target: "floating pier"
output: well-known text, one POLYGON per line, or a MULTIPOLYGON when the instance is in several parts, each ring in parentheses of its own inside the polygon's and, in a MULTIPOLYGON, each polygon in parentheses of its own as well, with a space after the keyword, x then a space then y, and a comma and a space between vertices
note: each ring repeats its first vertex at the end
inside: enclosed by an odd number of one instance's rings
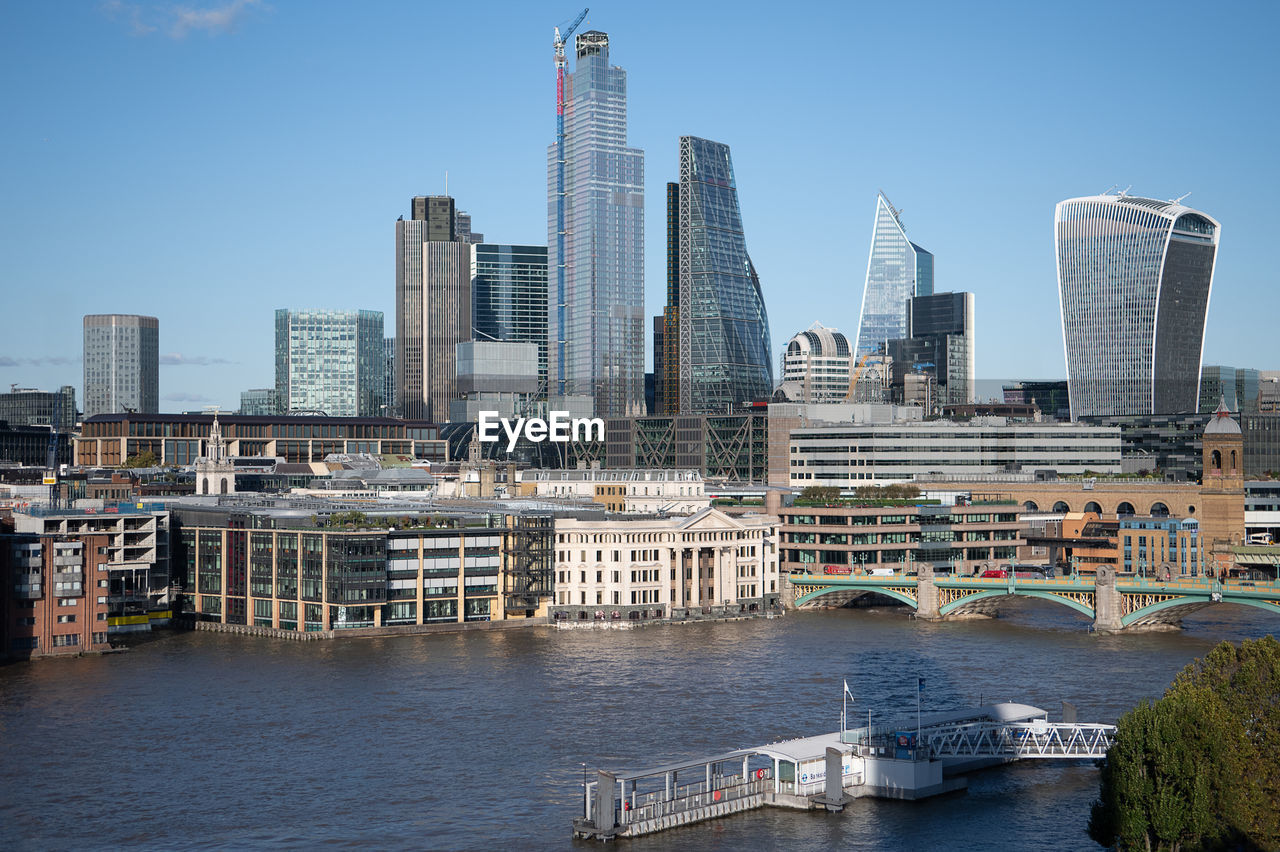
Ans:
POLYGON ((572 823, 575 837, 605 840, 637 836, 767 806, 806 810, 839 811, 854 798, 869 797, 916 800, 967 788, 964 772, 1023 759, 1094 760, 1103 758, 1114 739, 1115 726, 1075 722, 1075 708, 1064 702, 1062 722, 1049 723, 1047 711, 1024 704, 1004 703, 951 712, 922 714, 909 728, 905 723, 861 727, 719 754, 628 773, 598 772, 595 780, 584 784, 582 816, 572 823))

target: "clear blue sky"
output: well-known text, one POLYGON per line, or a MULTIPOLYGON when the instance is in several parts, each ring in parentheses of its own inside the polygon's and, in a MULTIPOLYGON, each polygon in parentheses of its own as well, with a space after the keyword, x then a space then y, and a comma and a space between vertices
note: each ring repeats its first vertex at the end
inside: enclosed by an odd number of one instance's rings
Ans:
MULTIPOLYGON (((394 333, 394 222, 414 195, 450 191, 490 241, 540 244, 546 241, 545 148, 554 137, 553 25, 568 23, 582 6, 525 2, 332 2, 197 0, 170 2, 11 2, 0 9, 0 271, 5 310, 0 318, 0 387, 81 385, 81 320, 83 313, 144 313, 160 317, 162 410, 238 405, 239 390, 273 384, 273 309, 280 307, 381 309, 394 333)), ((1276 5, 1268 3, 608 3, 593 4, 588 25, 609 32, 613 61, 629 71, 630 143, 646 150, 647 313, 660 313, 665 293, 665 183, 676 176, 678 135, 695 134, 731 145, 749 247, 766 293, 775 350, 816 319, 854 334, 878 188, 903 210, 908 234, 937 255, 937 290, 971 290, 977 297, 979 379, 1064 377, 1052 237, 1053 206, 1060 199, 1131 185, 1133 194, 1185 200, 1221 220, 1223 230, 1205 347, 1205 362, 1280 369, 1274 349, 1278 175, 1276 5)))

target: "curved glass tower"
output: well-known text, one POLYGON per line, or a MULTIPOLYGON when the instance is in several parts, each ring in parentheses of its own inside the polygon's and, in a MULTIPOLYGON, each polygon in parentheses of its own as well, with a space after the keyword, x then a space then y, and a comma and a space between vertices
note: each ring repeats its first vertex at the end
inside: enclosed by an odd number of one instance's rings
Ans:
POLYGON ((1203 337, 1220 228, 1217 220, 1178 203, 1119 195, 1103 195, 1065 200, 1055 210, 1055 248, 1072 419, 1098 415, 1169 414, 1197 411, 1203 337))
POLYGON ((677 251, 675 270, 679 286, 673 289, 678 303, 667 308, 676 330, 676 396, 681 414, 722 413, 745 401, 768 399, 773 389, 773 370, 768 319, 758 277, 747 251, 728 145, 690 136, 680 137, 680 180, 677 192, 668 193, 670 201, 677 204, 674 239, 668 239, 669 248, 677 251))
POLYGON ((877 198, 877 208, 863 296, 855 354, 859 357, 875 352, 888 341, 908 337, 907 303, 911 297, 933 295, 934 255, 907 239, 899 214, 882 192, 877 198))

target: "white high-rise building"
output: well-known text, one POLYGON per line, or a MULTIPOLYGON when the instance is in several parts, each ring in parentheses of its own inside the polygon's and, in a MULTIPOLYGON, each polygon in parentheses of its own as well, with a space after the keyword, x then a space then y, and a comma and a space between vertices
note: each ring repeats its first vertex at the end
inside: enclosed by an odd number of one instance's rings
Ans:
POLYGON ((782 381, 795 391, 795 401, 806 403, 842 402, 850 397, 850 379, 856 366, 848 339, 838 331, 816 322, 807 330, 796 334, 789 342, 782 356, 781 371, 782 381))
POLYGON ((1055 213, 1055 247, 1071 413, 1073 419, 1086 416, 1193 413, 1197 411, 1203 338, 1220 230, 1217 220, 1176 202, 1118 195, 1075 198, 1058 203, 1055 213))
POLYGON ((151 316, 113 315, 85 315, 83 322, 84 400, 84 417, 127 412, 159 413, 158 372, 159 360, 158 319, 151 316))

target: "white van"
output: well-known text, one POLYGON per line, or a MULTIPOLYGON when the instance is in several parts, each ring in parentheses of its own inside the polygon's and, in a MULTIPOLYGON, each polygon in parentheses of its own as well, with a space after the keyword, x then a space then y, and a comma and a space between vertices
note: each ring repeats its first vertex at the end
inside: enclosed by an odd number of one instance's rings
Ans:
POLYGON ((874 568, 869 571, 870 576, 894 576, 894 571, 890 568, 874 568))

